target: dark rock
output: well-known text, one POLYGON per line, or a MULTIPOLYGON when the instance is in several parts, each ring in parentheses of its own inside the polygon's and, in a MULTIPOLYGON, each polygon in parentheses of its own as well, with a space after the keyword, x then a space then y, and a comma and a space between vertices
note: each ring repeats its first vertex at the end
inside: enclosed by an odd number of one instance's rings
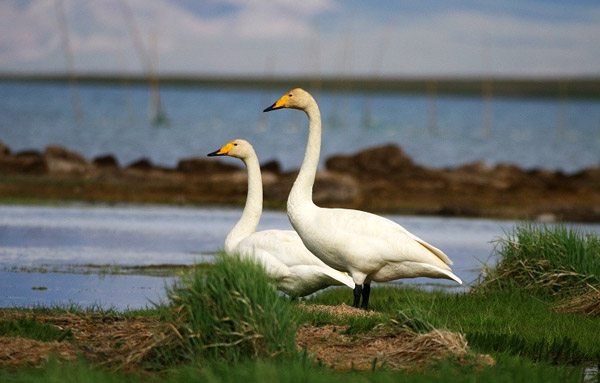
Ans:
POLYGON ((140 170, 150 170, 154 168, 154 167, 150 160, 146 158, 142 158, 136 161, 135 161, 127 166, 127 168, 137 169, 140 170))
POLYGON ((22 150, 15 154, 16 157, 24 158, 25 157, 33 158, 34 157, 39 158, 43 158, 43 156, 41 152, 33 149, 28 149, 30 150, 22 150))
POLYGON ((574 174, 573 177, 578 179, 582 179, 590 181, 599 182, 600 184, 600 166, 595 166, 597 167, 590 167, 582 170, 574 174))
POLYGON ((209 173, 227 173, 241 170, 239 166, 224 163, 224 162, 212 159, 198 158, 189 158, 180 160, 177 166, 177 170, 186 173, 200 173, 204 174, 209 173))
POLYGON ((91 165, 86 161, 84 157, 77 153, 68 150, 62 147, 54 145, 46 147, 45 155, 48 171, 52 174, 81 175, 85 174, 87 171, 91 169, 91 165))
POLYGON ((92 162, 96 165, 101 167, 105 167, 118 168, 119 164, 117 160, 113 155, 109 154, 100 156, 94 158, 92 162))
POLYGON ((261 165, 261 171, 266 172, 270 172, 278 174, 281 173, 281 166, 279 162, 275 160, 271 160, 261 165))
POLYGON ((509 187, 514 186, 518 184, 522 184, 531 183, 533 180, 527 177, 527 173, 523 170, 517 166, 512 164, 498 164, 492 169, 491 174, 492 178, 496 180, 497 182, 505 184, 509 187))
POLYGON ((313 190, 313 200, 319 204, 353 204, 358 200, 360 192, 359 191, 359 186, 353 177, 338 173, 334 173, 326 171, 322 171, 317 173, 313 190))
MULTIPOLYGON (((339 173, 327 171, 319 171, 316 175, 315 183, 313 189, 313 199, 316 204, 337 205, 345 204, 351 205, 357 202, 360 198, 360 186, 354 177, 339 173)), ((264 189, 264 196, 266 199, 278 201, 285 203, 298 173, 297 171, 283 173, 276 178, 276 182, 270 182, 264 189)))
POLYGON ((397 146, 392 144, 364 150, 354 155, 349 156, 343 155, 331 156, 326 162, 326 167, 328 170, 359 175, 388 177, 393 174, 412 170, 416 167, 412 160, 397 146))
POLYGON ((10 148, 7 146, 1 141, 0 142, 0 157, 3 156, 7 156, 11 154, 10 148))
POLYGON ((544 179, 550 179, 554 178, 557 174, 556 172, 550 170, 544 169, 533 169, 528 171, 527 172, 528 176, 533 177, 544 179))
POLYGON ((492 170, 497 176, 508 177, 520 177, 525 175, 525 171, 515 165, 511 164, 500 163, 495 166, 492 170))
POLYGON ((476 161, 471 163, 465 164, 456 168, 455 170, 465 172, 479 174, 485 174, 489 173, 492 169, 485 161, 476 161))
POLYGON ((41 154, 40 152, 31 150, 27 151, 23 151, 13 156, 8 155, 4 156, 0 156, 0 173, 9 174, 42 174, 47 173, 48 169, 47 162, 41 154))
POLYGON ((83 165, 88 163, 85 158, 78 153, 68 150, 60 146, 53 145, 47 147, 45 151, 45 156, 48 158, 58 159, 68 161, 68 162, 81 164, 83 165))

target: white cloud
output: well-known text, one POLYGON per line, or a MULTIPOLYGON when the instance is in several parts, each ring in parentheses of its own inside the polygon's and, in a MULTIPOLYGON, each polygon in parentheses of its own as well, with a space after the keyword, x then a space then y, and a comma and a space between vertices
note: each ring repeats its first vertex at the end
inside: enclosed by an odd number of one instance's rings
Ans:
MULTIPOLYGON (((533 20, 515 16, 493 15, 469 11, 455 11, 411 19, 371 29, 371 35, 361 36, 354 42, 358 45, 357 52, 370 52, 356 58, 363 61, 356 67, 368 68, 373 65, 369 61, 376 53, 376 47, 381 44, 383 34, 392 35, 383 62, 383 73, 413 75, 463 75, 488 73, 506 75, 539 75, 593 73, 600 74, 600 67, 594 63, 600 62, 600 47, 595 36, 600 36, 600 23, 585 20, 579 21, 573 20, 560 22, 544 20, 533 20)), ((366 25, 374 25, 369 21, 357 29, 366 30, 366 25)))
POLYGON ((48 33, 52 30, 57 28, 55 15, 56 15, 52 2, 43 2, 33 3, 24 11, 17 8, 15 3, 7 2, 0 2, 0 17, 2 21, 0 24, 0 64, 14 60, 21 61, 40 60, 51 51, 55 50, 59 47, 60 41, 57 33, 48 33))
MULTIPOLYGON (((153 35, 157 34, 160 66, 163 70, 202 73, 244 73, 265 74, 272 65, 274 74, 313 73, 318 70, 324 73, 371 73, 380 67, 383 74, 434 75, 495 73, 500 74, 576 74, 599 72, 600 48, 596 38, 600 35, 600 7, 589 8, 584 17, 555 18, 493 14, 484 11, 457 9, 434 13, 403 15, 386 18, 394 21, 384 25, 373 13, 344 11, 345 2, 310 0, 306 1, 284 0, 214 0, 213 5, 230 5, 226 12, 211 14, 190 11, 170 0, 63 0, 66 10, 76 70, 142 70, 120 3, 126 1, 132 10, 146 49, 150 49, 153 35), (382 56, 381 65, 374 64, 382 56)), ((0 2, 0 71, 21 70, 63 70, 65 66, 61 45, 55 1, 34 0, 29 2, 12 0, 0 2)))

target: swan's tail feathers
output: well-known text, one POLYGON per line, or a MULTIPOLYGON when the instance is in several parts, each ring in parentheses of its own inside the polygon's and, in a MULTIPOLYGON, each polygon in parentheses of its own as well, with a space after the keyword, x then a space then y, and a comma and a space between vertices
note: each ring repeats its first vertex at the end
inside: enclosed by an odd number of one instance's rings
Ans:
POLYGON ((432 245, 413 235, 413 238, 420 244, 434 254, 439 258, 445 263, 448 265, 453 265, 453 263, 451 260, 444 252, 432 245))
POLYGON ((459 284, 463 283, 461 279, 454 274, 453 274, 451 270, 447 270, 443 268, 433 265, 424 263, 420 263, 420 265, 423 269, 422 268, 423 275, 416 275, 419 276, 426 276, 434 278, 441 278, 453 280, 459 284))
POLYGON ((353 279, 347 273, 341 272, 337 270, 329 268, 321 268, 321 271, 325 274, 334 279, 338 281, 352 289, 356 288, 355 287, 355 283, 353 279))
POLYGON ((353 289, 355 286, 353 279, 347 274, 331 268, 330 267, 326 267, 314 265, 297 265, 299 266, 294 266, 289 269, 290 275, 286 278, 297 280, 297 283, 302 283, 306 285, 323 285, 323 287, 334 285, 345 285, 353 289))
POLYGON ((459 284, 462 285, 463 283, 461 279, 457 276, 451 272, 447 271, 446 272, 445 274, 451 279, 455 281, 459 284))

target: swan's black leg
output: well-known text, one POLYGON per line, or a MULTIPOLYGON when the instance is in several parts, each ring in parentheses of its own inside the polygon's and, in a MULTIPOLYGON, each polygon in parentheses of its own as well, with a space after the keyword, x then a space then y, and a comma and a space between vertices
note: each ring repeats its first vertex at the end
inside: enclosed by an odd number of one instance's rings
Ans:
POLYGON ((370 294, 370 283, 366 283, 363 285, 362 294, 362 303, 361 308, 365 310, 368 310, 368 306, 370 294))
POLYGON ((358 308, 359 306, 361 295, 362 295, 363 287, 362 285, 356 285, 353 292, 354 296, 354 300, 353 307, 354 307, 358 308))

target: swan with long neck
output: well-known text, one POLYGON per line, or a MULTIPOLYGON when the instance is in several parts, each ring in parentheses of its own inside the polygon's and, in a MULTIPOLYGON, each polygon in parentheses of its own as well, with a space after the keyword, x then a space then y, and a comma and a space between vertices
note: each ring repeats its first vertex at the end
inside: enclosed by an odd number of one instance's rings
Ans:
POLYGON ((319 161, 321 141, 321 119, 319 107, 313 97, 305 90, 297 88, 288 92, 263 112, 284 108, 291 108, 305 111, 309 121, 309 129, 306 149, 301 168, 287 199, 287 211, 290 222, 308 249, 328 265, 335 269, 349 273, 356 285, 354 292, 354 307, 368 308, 371 281, 382 282, 403 278, 425 277, 451 279, 462 285, 462 280, 453 274, 449 266, 453 263, 442 251, 422 240, 391 220, 369 213, 356 210, 335 208, 335 209, 317 207, 312 200, 312 191, 319 161))
POLYGON ((355 287, 353 280, 349 275, 334 269, 328 266, 315 256, 305 247, 297 233, 291 230, 268 230, 255 232, 262 214, 262 181, 260 167, 256 154, 252 146, 248 141, 237 139, 226 144, 218 150, 208 154, 208 156, 228 156, 240 158, 246 166, 248 175, 248 191, 245 205, 242 215, 225 239, 224 249, 227 254, 233 254, 237 253, 243 256, 250 257, 263 264, 268 274, 275 279, 278 289, 293 297, 309 295, 316 291, 332 285, 346 285, 351 288, 355 287))

